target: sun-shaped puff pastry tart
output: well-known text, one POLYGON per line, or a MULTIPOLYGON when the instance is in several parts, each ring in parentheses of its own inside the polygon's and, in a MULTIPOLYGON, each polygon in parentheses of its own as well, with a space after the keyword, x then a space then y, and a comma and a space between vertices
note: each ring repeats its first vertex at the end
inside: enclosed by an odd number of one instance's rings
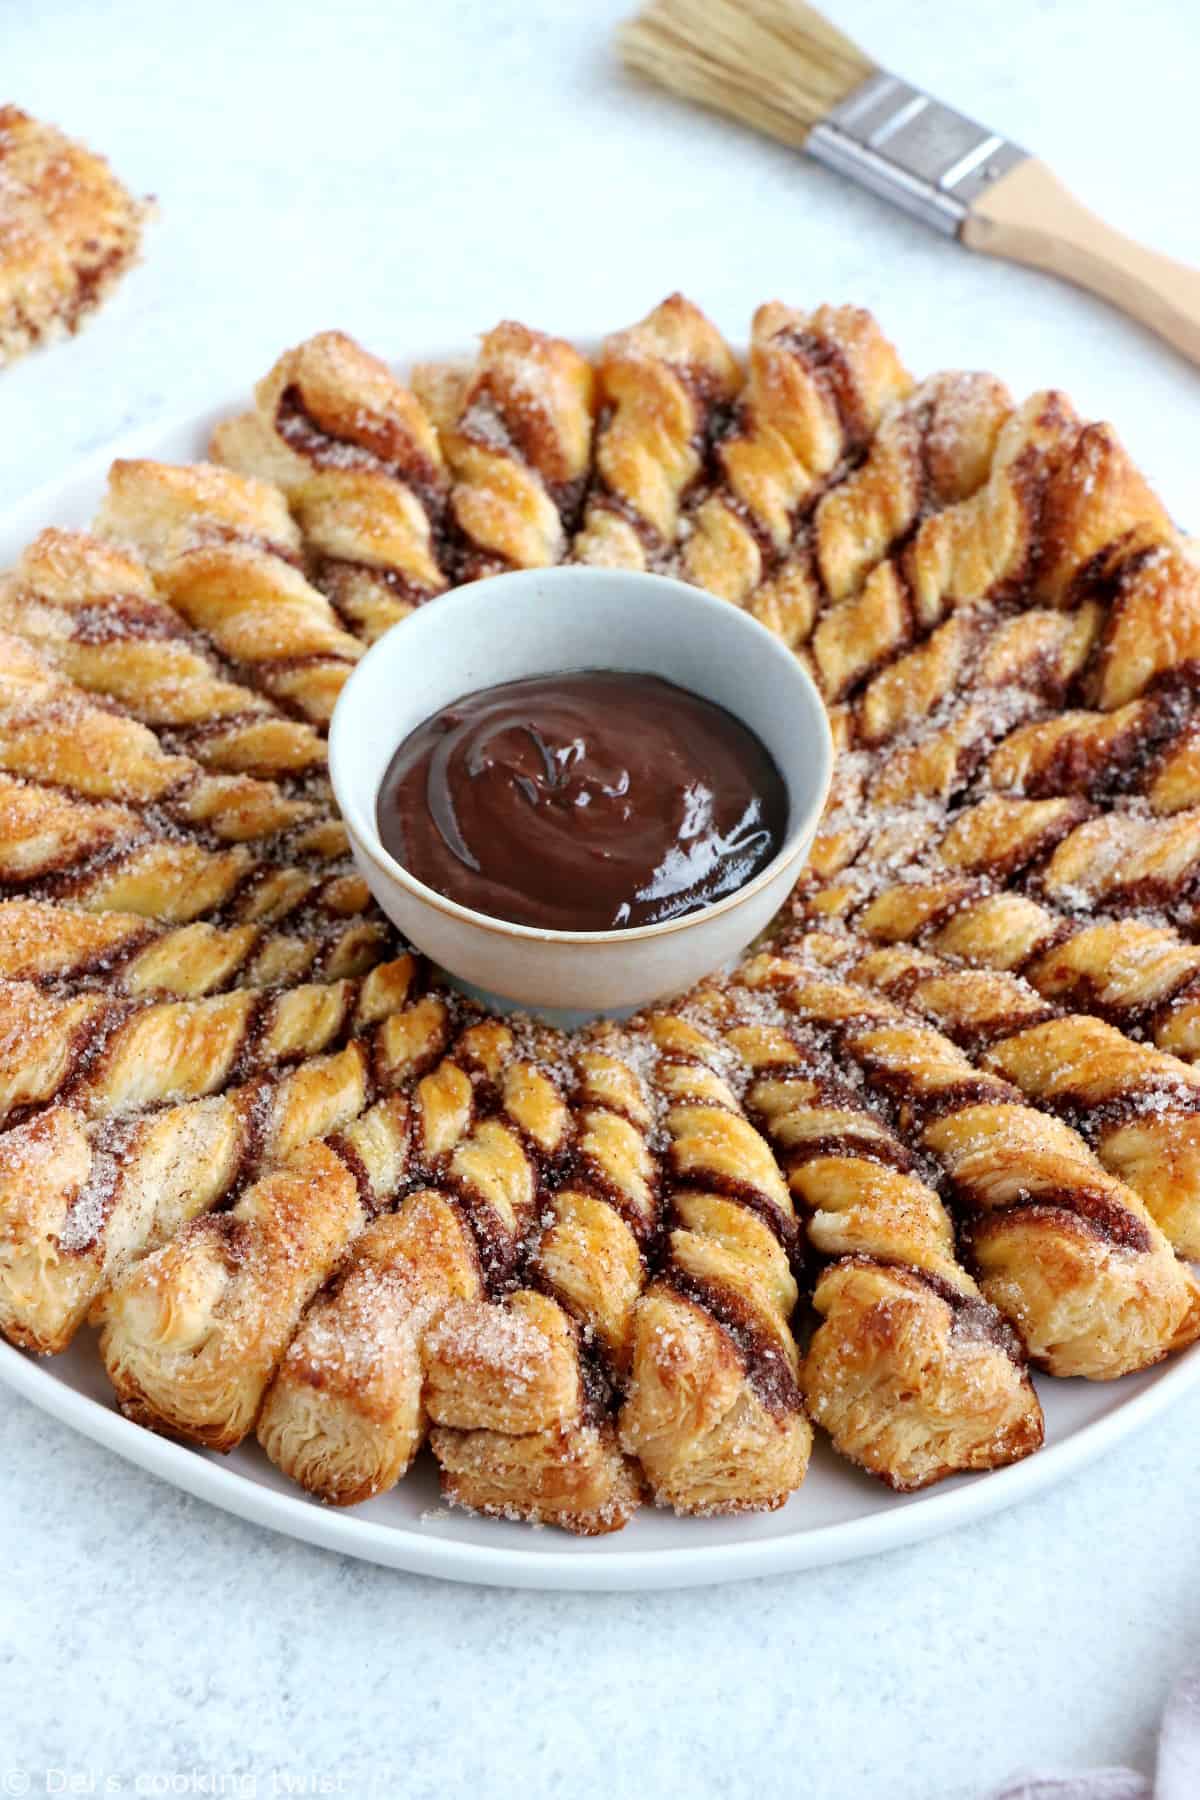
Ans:
POLYGON ((128 194, 102 158, 13 105, 0 105, 0 369, 39 344, 75 332, 105 299, 137 256, 148 206, 128 194))
POLYGON ((287 349, 198 465, 117 462, 90 532, 42 531, 0 583, 0 1328, 17 1345, 57 1353, 89 1319, 121 1408, 150 1428, 223 1450, 250 1438, 309 1494, 341 1506, 386 1493, 429 1451, 453 1504, 586 1534, 618 1530, 644 1502, 702 1515, 780 1507, 802 1484, 816 1433, 864 1473, 902 1492, 1035 1453, 1044 1428, 1032 1375, 1109 1380, 1150 1365, 1200 1338, 1200 1331, 1200 739, 1200 566, 1106 425, 1086 422, 1052 389, 1018 401, 991 375, 954 371, 913 379, 872 317, 854 307, 761 305, 743 361, 693 302, 675 294, 588 353, 512 320, 484 332, 474 359, 398 374, 341 332, 287 349), (457 583, 568 560, 675 574, 747 609, 803 659, 825 697, 839 754, 829 804, 804 874, 766 941, 736 969, 633 1019, 565 1033, 468 1003, 395 938, 351 866, 324 767, 328 717, 364 645, 457 583))

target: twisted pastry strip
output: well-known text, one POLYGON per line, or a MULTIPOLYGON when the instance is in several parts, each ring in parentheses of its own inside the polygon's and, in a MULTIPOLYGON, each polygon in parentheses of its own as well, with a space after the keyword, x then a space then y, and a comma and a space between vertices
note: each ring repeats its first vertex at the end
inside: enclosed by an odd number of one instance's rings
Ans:
POLYGON ((460 577, 468 580, 510 569, 548 566, 563 558, 578 517, 590 462, 594 419, 594 376, 590 364, 568 343, 506 320, 484 335, 474 369, 461 375, 441 367, 416 368, 411 375, 415 393, 438 424, 444 454, 452 475, 451 513, 462 542, 460 577))
POLYGON ((382 920, 331 921, 308 934, 269 930, 257 925, 218 926, 202 921, 173 929, 161 929, 138 914, 115 912, 85 913, 49 901, 17 899, 0 902, 0 980, 31 981, 57 989, 82 985, 138 997, 154 994, 196 999, 222 989, 285 986, 307 978, 338 979, 365 975, 385 954, 392 934, 382 920))
POLYGON ((67 1102, 86 1117, 107 1117, 143 1110, 169 1099, 196 1098, 221 1090, 228 1082, 330 1047, 354 1026, 365 991, 369 1001, 380 988, 397 984, 406 991, 411 978, 411 957, 375 969, 365 980, 302 984, 286 990, 238 991, 197 1000, 116 1001, 101 993, 85 992, 67 998, 23 982, 0 983, 0 1122, 55 1100, 67 1102))
POLYGON ((211 448, 214 459, 242 473, 274 482, 286 494, 311 558, 316 582, 348 625, 368 643, 448 584, 442 561, 448 480, 436 429, 419 400, 396 380, 385 364, 341 332, 323 332, 285 353, 256 387, 254 410, 217 426, 211 448))
POLYGON ((284 778, 305 774, 324 765, 324 745, 310 724, 288 717, 263 694, 234 680, 216 649, 155 594, 149 572, 141 562, 93 536, 50 528, 42 532, 21 555, 10 577, 0 583, 0 627, 20 633, 81 689, 108 698, 208 767, 236 773, 284 778))
POLYGON ((1166 815, 1200 805, 1200 723, 1191 695, 1184 689, 1163 688, 1108 712, 1073 710, 1033 721, 1012 732, 989 757, 986 776, 994 787, 1035 797, 1073 793, 1095 800, 1128 795, 1141 796, 1152 814, 1166 815))
POLYGON ((1029 1098, 1062 1114, 1092 1144, 1106 1169, 1129 1183, 1178 1252, 1200 1257, 1200 1073, 1177 1058, 1132 1041, 1106 1022, 1078 1014, 1062 1016, 1019 976, 1010 973, 957 968, 923 952, 895 948, 869 952, 853 965, 853 977, 913 1006, 969 1051, 989 1046, 981 1064, 1013 1082, 1029 1098))
POLYGON ((252 1429, 264 1395, 307 1303, 333 1272, 352 1239, 390 1199, 405 1176, 408 1149, 406 1096, 397 1093, 379 1102, 330 1139, 303 1147, 284 1165, 255 1182, 228 1212, 206 1214, 185 1227, 173 1241, 143 1259, 106 1294, 99 1305, 101 1353, 123 1412, 141 1424, 221 1450, 233 1449, 252 1429))
MULTIPOLYGON (((842 622, 853 620, 863 588, 887 555, 905 541, 923 515, 967 498, 987 479, 998 432, 1011 410, 1011 399, 1002 385, 989 376, 948 373, 931 378, 885 410, 862 462, 832 482, 817 502, 810 525, 801 529, 800 542, 748 602, 751 613, 794 647, 809 637, 819 611, 830 608, 842 622)), ((825 637, 838 635, 840 624, 825 627, 825 637)))
MULTIPOLYGON (((1019 972, 1045 998, 1148 1035, 1159 1047, 1187 1059, 1200 1055, 1200 949, 1183 941, 1174 930, 1137 919, 1075 921, 1022 894, 989 891, 983 883, 959 880, 903 883, 885 888, 851 914, 854 930, 882 943, 921 942, 941 955, 970 965, 1019 972)), ((800 904, 815 917, 822 913, 819 894, 800 904)))
POLYGON ((871 677, 854 704, 855 741, 875 751, 921 725, 965 689, 969 695, 1004 690, 1014 685, 1037 695, 1048 706, 1061 705, 1064 695, 1085 664, 1101 624, 1101 608, 1089 603, 1071 615, 1040 608, 1003 618, 993 603, 979 601, 963 603, 918 646, 871 677))
POLYGON ((658 1172, 647 1139, 656 1115, 652 1096, 636 1062, 645 1055, 641 1041, 612 1026, 593 1027, 574 1054, 573 1138, 566 1181, 543 1210, 543 1228, 529 1271, 538 1288, 520 1289, 505 1307, 451 1306, 426 1341, 426 1362, 442 1427, 433 1438, 449 1497, 474 1509, 555 1524, 586 1535, 621 1528, 638 1503, 641 1483, 622 1455, 604 1401, 623 1381, 631 1357, 634 1308, 645 1279, 645 1260, 657 1237, 659 1214, 658 1172))
POLYGON ((76 332, 139 256, 143 223, 154 212, 152 201, 136 199, 116 177, 105 159, 14 105, 0 105, 0 154, 4 185, 3 254, 0 263, 0 370, 36 346, 76 332))
POLYGON ((1200 654, 1200 572, 1162 507, 1108 425, 1088 425, 1047 485, 1043 517, 1044 540, 1037 575, 1037 592, 1059 606, 1069 606, 1094 594, 1109 603, 1106 626, 1086 679, 1089 702, 1107 711, 1125 705, 1172 674, 1188 678, 1200 654))
POLYGON ((582 526, 572 546, 573 561, 641 570, 667 568, 677 543, 683 499, 700 476, 719 409, 733 401, 742 379, 736 358, 710 321, 680 294, 673 294, 637 324, 606 339, 597 366, 598 420, 594 469, 582 526))
POLYGON ((475 1300, 509 1282, 537 1199, 543 1169, 559 1154, 567 1128, 566 1106, 543 1059, 560 1051, 556 1037, 488 1019, 466 1027, 443 1062, 417 1083, 410 1098, 410 1164, 414 1179, 440 1178, 391 1218, 379 1220, 356 1244, 343 1277, 315 1303, 297 1333, 269 1392, 259 1425, 259 1440, 276 1463, 310 1491, 341 1505, 384 1490, 404 1475, 428 1428, 421 1354, 426 1333, 448 1300, 475 1300))
POLYGON ((873 754, 864 791, 876 812, 930 798, 944 806, 975 782, 986 789, 996 761, 986 762, 991 745, 1020 736, 1023 721, 1061 703, 1063 693, 1084 662, 1098 626, 1098 609, 1090 607, 1073 616, 1031 611, 994 626, 995 612, 989 602, 964 606, 918 648, 883 671, 866 687, 855 710, 859 738, 873 754))
POLYGON ((396 1212, 383 1214, 362 1230, 345 1265, 311 1303, 266 1394, 257 1425, 257 1438, 273 1462, 309 1491, 332 1505, 353 1505, 391 1489, 405 1475, 427 1434, 421 1340, 443 1307, 454 1299, 475 1300, 483 1291, 472 1231, 452 1197, 425 1187, 402 1201, 396 1212))
POLYGON ((347 871, 345 830, 339 821, 321 820, 271 850, 286 851, 288 861, 257 855, 244 843, 217 849, 184 837, 153 814, 116 803, 79 800, 56 788, 40 786, 0 774, 0 891, 57 899, 88 912, 127 911, 168 924, 183 924, 224 908, 232 919, 270 925, 290 916, 317 920, 322 913, 339 919, 365 911, 371 899, 363 878, 347 871))
POLYGON ((998 434, 987 480, 976 492, 921 521, 909 545, 871 571, 858 594, 834 606, 816 625, 812 646, 813 661, 827 700, 838 701, 897 653, 938 625, 960 602, 987 599, 1006 601, 1018 596, 1031 577, 1038 542, 1041 500, 1048 473, 1072 442, 1079 428, 1064 397, 1052 391, 1036 394, 1008 418, 998 434))
POLYGON ((725 1073, 730 1056, 713 1033, 681 1013, 651 1015, 645 1026, 660 1055, 652 1079, 667 1109, 664 1124, 670 1147, 672 1229, 663 1266, 636 1306, 631 1374, 619 1424, 622 1448, 638 1458, 656 1502, 682 1513, 724 1513, 778 1508, 803 1481, 813 1437, 800 1400, 798 1353, 788 1323, 798 1295, 789 1259, 797 1236, 792 1200, 767 1144, 749 1122, 725 1073))
POLYGON ((887 1097, 897 1108, 898 1123, 940 1167, 963 1220, 964 1235, 984 1296, 1015 1326, 1032 1360, 1054 1374, 1106 1379, 1148 1366, 1200 1334, 1200 1289, 1132 1190, 1106 1172, 1075 1131, 1024 1104, 1008 1082, 975 1066, 950 1040, 865 988, 830 979, 818 966, 764 956, 746 969, 747 985, 772 989, 790 1014, 836 1028, 839 1059, 861 1070, 869 1088, 887 1097))
MULTIPOLYGON (((823 486, 840 464, 863 448, 874 434, 887 405, 904 394, 912 383, 870 314, 854 307, 820 307, 810 316, 774 301, 757 309, 752 326, 748 380, 730 428, 713 446, 721 484, 704 495, 688 514, 688 529, 679 554, 683 578, 742 605, 790 549, 800 516, 812 509, 823 486)), ((826 517, 826 539, 840 535, 834 518, 826 517)))
POLYGON ((191 626, 208 636, 234 668, 279 703, 314 725, 327 726, 336 698, 363 646, 340 626, 328 600, 308 583, 295 565, 300 537, 278 489, 208 464, 177 466, 145 461, 117 461, 110 471, 107 494, 93 524, 98 536, 138 554, 150 569, 158 591, 191 626))
POLYGON ((436 1057, 447 1040, 447 1004, 438 994, 423 994, 417 968, 410 957, 371 973, 359 994, 355 1037, 338 1053, 310 1056, 296 1067, 251 1080, 211 1098, 180 1103, 141 1117, 87 1121, 71 1107, 54 1107, 0 1136, 0 1326, 14 1340, 48 1353, 64 1348, 97 1295, 145 1253, 168 1241, 187 1221, 221 1204, 262 1169, 349 1122, 368 1104, 374 1090, 400 1087, 436 1057))
POLYGON ((0 772, 53 785, 77 796, 157 809, 185 829, 205 831, 221 842, 273 838, 317 816, 313 803, 285 795, 276 784, 244 775, 212 775, 190 757, 165 752, 152 731, 134 720, 97 705, 55 672, 47 660, 21 638, 0 630, 0 772))
POLYGON ((749 995, 733 987, 718 1002, 727 1019, 723 1037, 749 1075, 745 1107, 775 1149, 805 1222, 808 1243, 823 1262, 812 1299, 821 1321, 806 1354, 801 1380, 809 1415, 828 1430, 836 1450, 901 1492, 924 1487, 955 1472, 1000 1466, 1029 1454, 1042 1443, 1042 1418, 1017 1339, 957 1260, 952 1224, 936 1191, 922 1178, 915 1158, 862 1093, 837 1073, 832 1033, 809 1030, 803 1040, 761 991, 749 995))

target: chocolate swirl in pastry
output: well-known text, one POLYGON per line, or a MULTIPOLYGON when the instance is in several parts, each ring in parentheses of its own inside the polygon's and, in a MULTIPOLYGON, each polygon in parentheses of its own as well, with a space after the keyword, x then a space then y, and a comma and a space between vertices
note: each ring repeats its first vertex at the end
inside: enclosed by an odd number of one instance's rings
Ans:
POLYGON ((1200 1290, 1134 1192, 1107 1171, 1069 1126, 1023 1103, 1017 1090, 997 1075, 981 1070, 949 1039, 866 988, 831 979, 816 966, 767 957, 746 969, 747 983, 772 989, 790 1014, 837 1025, 838 1056, 895 1106, 898 1126, 942 1170, 982 1292, 1018 1331, 1032 1360, 1054 1374, 1106 1379, 1148 1366, 1200 1335, 1200 1290))
MULTIPOLYGON (((965 964, 1020 973, 1046 998, 1147 1036, 1161 1048, 1190 1061, 1200 1055, 1200 950, 1169 927, 1139 918, 1074 920, 1023 894, 991 890, 985 881, 952 880, 904 882, 884 887, 849 914, 854 930, 882 943, 920 942, 945 957, 965 964)), ((800 903, 812 918, 822 914, 820 891, 800 903)))
POLYGON ((475 367, 459 376, 442 368, 417 368, 412 375, 414 390, 438 422, 443 451, 452 476, 451 513, 460 542, 457 556, 459 578, 468 580, 510 569, 543 567, 562 560, 578 518, 591 457, 594 416, 594 376, 590 364, 568 343, 506 320, 484 335, 475 367))
POLYGON ((218 1091, 228 1082, 330 1047, 354 1026, 362 1000, 397 979, 406 988, 412 971, 410 957, 377 967, 362 983, 350 980, 301 984, 288 989, 235 991, 196 1000, 117 1000, 98 992, 58 995, 27 982, 0 983, 0 1120, 12 1120, 56 1099, 88 1117, 107 1117, 142 1110, 171 1098, 195 1098, 218 1091))
POLYGON ((328 723, 336 698, 363 646, 341 627, 329 601, 305 579, 298 566, 301 539, 281 493, 269 485, 208 464, 177 466, 145 461, 117 461, 110 471, 107 494, 93 525, 99 536, 140 556, 150 568, 157 590, 189 625, 212 640, 239 678, 261 689, 300 718, 321 727, 328 723))
POLYGON ((799 1294, 790 1262, 798 1234, 791 1197, 768 1146, 747 1118, 725 1072, 732 1060, 716 1034, 679 1013, 650 1014, 645 1025, 659 1056, 651 1079, 664 1104, 671 1179, 671 1230, 662 1267, 636 1306, 630 1379, 620 1415, 620 1443, 638 1459, 656 1501, 681 1513, 727 1513, 780 1507, 805 1478, 812 1437, 799 1387, 799 1357, 789 1322, 799 1294))
POLYGON ((728 1020, 723 1038, 748 1074, 744 1104, 775 1149, 805 1223, 808 1245, 821 1262, 812 1301, 821 1321, 805 1355, 801 1380, 809 1415, 830 1433, 835 1449, 901 1492, 920 1488, 956 1472, 1000 1466, 1033 1452, 1042 1442, 1042 1418, 1017 1339, 958 1260, 952 1223, 938 1194, 884 1115, 837 1066, 835 1026, 807 1023, 800 1031, 763 991, 748 994, 734 986, 716 1000, 728 1020))
MULTIPOLYGON (((712 451, 721 481, 689 510, 680 556, 680 574, 726 599, 743 604, 789 552, 801 517, 809 512, 836 469, 868 444, 887 405, 904 395, 911 381, 870 314, 854 307, 822 307, 808 315, 774 301, 757 309, 752 326, 748 378, 729 429, 717 438, 712 451)), ((827 528, 831 538, 838 530, 831 517, 827 528)))
POLYGON ((0 586, 0 627, 20 633, 82 690, 107 698, 210 769, 280 778, 302 776, 325 765, 324 745, 312 725, 289 716, 259 691, 235 679, 215 646, 156 595, 149 572, 139 560, 87 534, 49 528, 38 535, 0 586))
POLYGON ((368 643, 446 585, 444 531, 449 484, 437 433, 423 406, 379 360, 341 332, 321 333, 284 354, 256 388, 254 411, 218 425, 210 447, 214 459, 244 474, 272 481, 286 494, 313 565, 314 579, 348 626, 368 643))
POLYGON ((220 843, 270 839, 316 818, 319 809, 312 802, 285 794, 275 783, 244 775, 212 774, 187 755, 167 753, 153 732, 142 724, 92 700, 56 672, 46 658, 20 637, 0 630, 0 771, 15 777, 39 781, 80 796, 157 810, 164 819, 186 830, 207 832, 220 843))
POLYGON ((55 899, 86 911, 128 911, 169 924, 182 924, 223 908, 232 922, 278 923, 288 917, 345 917, 363 912, 370 900, 364 880, 349 869, 344 828, 339 821, 318 819, 259 857, 243 842, 215 848, 195 836, 187 837, 154 809, 77 799, 64 791, 0 774, 0 892, 55 899))
POLYGON ((1111 1024, 1079 1014, 1062 1015, 1020 976, 1007 972, 956 967, 922 951, 897 948, 870 951, 853 964, 853 977, 900 999, 930 1019, 970 1053, 982 1054, 981 1065, 1011 1080, 1028 1098, 1061 1114, 1092 1144, 1105 1167, 1137 1192, 1176 1250, 1190 1257, 1200 1256, 1200 1073, 1177 1058, 1127 1038, 1111 1024))
POLYGON ((637 1504, 641 1485, 622 1455, 603 1401, 625 1381, 632 1349, 634 1310, 659 1227, 660 1197, 656 1163, 646 1140, 655 1120, 654 1100, 639 1065, 645 1061, 645 1041, 615 1026, 589 1030, 573 1056, 572 1131, 562 1185, 542 1205, 542 1229, 528 1273, 537 1286, 519 1290, 505 1308, 450 1307, 425 1344, 437 1416, 460 1429, 439 1429, 434 1440, 449 1497, 474 1509, 556 1524, 587 1535, 620 1528, 637 1504))
MULTIPOLYGON (((948 373, 932 377, 885 410, 862 460, 833 478, 779 569, 749 600, 750 612, 794 647, 809 639, 819 611, 833 611, 837 620, 825 628, 827 637, 848 625, 852 634, 860 595, 885 558, 906 541, 924 515, 967 498, 987 479, 998 432, 1012 408, 1004 386, 988 376, 948 373)), ((870 613, 880 576, 862 604, 870 613)))
POLYGON ((307 979, 337 980, 366 974, 386 953, 392 934, 384 921, 372 917, 325 921, 310 931, 273 930, 252 924, 218 926, 203 920, 173 929, 162 928, 135 913, 109 912, 89 913, 43 900, 13 899, 0 902, 0 980, 32 981, 57 990, 87 986, 136 997, 158 995, 196 999, 225 989, 286 986, 307 979))
POLYGON ((135 200, 116 178, 104 159, 13 105, 0 105, 0 369, 37 345, 74 332, 101 303, 138 256, 142 227, 150 206, 135 200))
MULTIPOLYGON (((544 1169, 561 1152, 568 1116, 550 1065, 562 1048, 552 1034, 487 1020, 468 1025, 443 1061, 417 1083, 410 1097, 409 1135, 412 1179, 438 1180, 358 1239, 343 1275, 306 1315, 266 1399, 258 1435, 271 1458, 309 1490, 334 1503, 349 1504, 400 1480, 424 1438, 428 1423, 422 1358, 426 1333, 448 1301, 476 1301, 509 1285, 538 1198, 544 1169)), ((433 1410, 452 1412, 462 1391, 463 1373, 448 1365, 434 1388, 433 1410)))
POLYGON ((593 472, 582 526, 571 549, 574 561, 639 570, 668 568, 676 548, 684 499, 701 474, 720 409, 732 402, 742 381, 738 361, 710 321, 679 293, 661 303, 639 323, 606 338, 597 365, 598 418, 593 472))
POLYGON ((47 1352, 63 1348, 97 1294, 148 1249, 167 1241, 187 1220, 223 1203, 261 1169, 285 1158, 306 1142, 353 1120, 377 1090, 401 1087, 430 1063, 444 1046, 448 1025, 447 1005, 437 993, 423 993, 419 970, 410 957, 374 970, 360 989, 354 1024, 356 1036, 340 1051, 319 1056, 317 1038, 295 1048, 308 1053, 295 1069, 285 1065, 209 1098, 179 1103, 139 1116, 88 1121, 74 1107, 52 1107, 0 1137, 0 1325, 13 1340, 47 1352))
POLYGON ((830 609, 816 625, 812 646, 813 661, 826 699, 837 701, 918 638, 933 630, 962 601, 1005 601, 1019 594, 1032 577, 1039 538, 1042 499, 1049 472, 1070 446, 1078 427, 1067 403, 1058 393, 1038 393, 1011 415, 998 434, 987 480, 977 491, 922 520, 908 544, 869 573, 858 594, 830 609))
POLYGON ((101 1352, 123 1412, 144 1425, 222 1450, 233 1448, 253 1427, 265 1393, 308 1302, 334 1270, 350 1242, 393 1195, 407 1172, 407 1097, 397 1093, 377 1103, 331 1138, 301 1148, 282 1166, 254 1182, 228 1211, 207 1214, 189 1224, 167 1245, 144 1258, 103 1297, 99 1307, 101 1352))

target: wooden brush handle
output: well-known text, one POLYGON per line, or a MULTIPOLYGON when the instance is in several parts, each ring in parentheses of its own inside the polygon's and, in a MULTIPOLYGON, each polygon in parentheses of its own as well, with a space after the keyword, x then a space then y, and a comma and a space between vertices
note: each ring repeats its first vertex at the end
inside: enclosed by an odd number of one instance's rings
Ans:
POLYGON ((1196 364, 1200 362, 1200 272, 1148 249, 1117 232, 1076 201, 1041 161, 1029 157, 1003 176, 973 204, 960 233, 968 247, 1049 271, 1095 293, 1151 329, 1196 364))

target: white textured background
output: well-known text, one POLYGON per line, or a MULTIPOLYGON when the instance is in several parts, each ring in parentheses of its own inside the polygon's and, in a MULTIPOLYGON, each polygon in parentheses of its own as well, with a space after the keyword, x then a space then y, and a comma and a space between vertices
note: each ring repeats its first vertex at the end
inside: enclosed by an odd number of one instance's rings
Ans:
MULTIPOLYGON (((666 1596, 555 1597, 446 1587, 352 1564, 243 1526, 140 1475, 5 1394, 0 1402, 0 1793, 9 1767, 46 1792, 45 1769, 91 1773, 98 1792, 215 1777, 258 1789, 400 1795, 721 1795, 723 1800, 970 1800, 1020 1765, 1125 1760, 1149 1768, 1154 1720, 1171 1672, 1200 1650, 1200 1398, 1042 1501, 925 1547, 825 1573, 666 1596)), ((340 0, 208 0, 203 6, 111 0, 0 0, 0 94, 61 123, 108 153, 122 175, 162 204, 143 267, 80 338, 0 375, 0 507, 131 426, 183 412, 262 372, 281 346, 318 327, 341 325, 387 355, 455 344, 504 315, 579 334, 626 323, 681 286, 734 335, 759 298, 858 300, 874 307, 917 371, 956 363, 994 368, 1016 388, 1062 384, 1085 411, 1112 416, 1183 522, 1200 527, 1200 377, 1098 304, 1036 276, 971 257, 790 154, 624 81, 608 51, 621 0, 340 0)), ((949 0, 841 0, 838 17, 881 60, 1035 148, 1112 221, 1200 263, 1194 178, 1200 34, 1193 0, 1014 0, 986 8, 949 0)))

